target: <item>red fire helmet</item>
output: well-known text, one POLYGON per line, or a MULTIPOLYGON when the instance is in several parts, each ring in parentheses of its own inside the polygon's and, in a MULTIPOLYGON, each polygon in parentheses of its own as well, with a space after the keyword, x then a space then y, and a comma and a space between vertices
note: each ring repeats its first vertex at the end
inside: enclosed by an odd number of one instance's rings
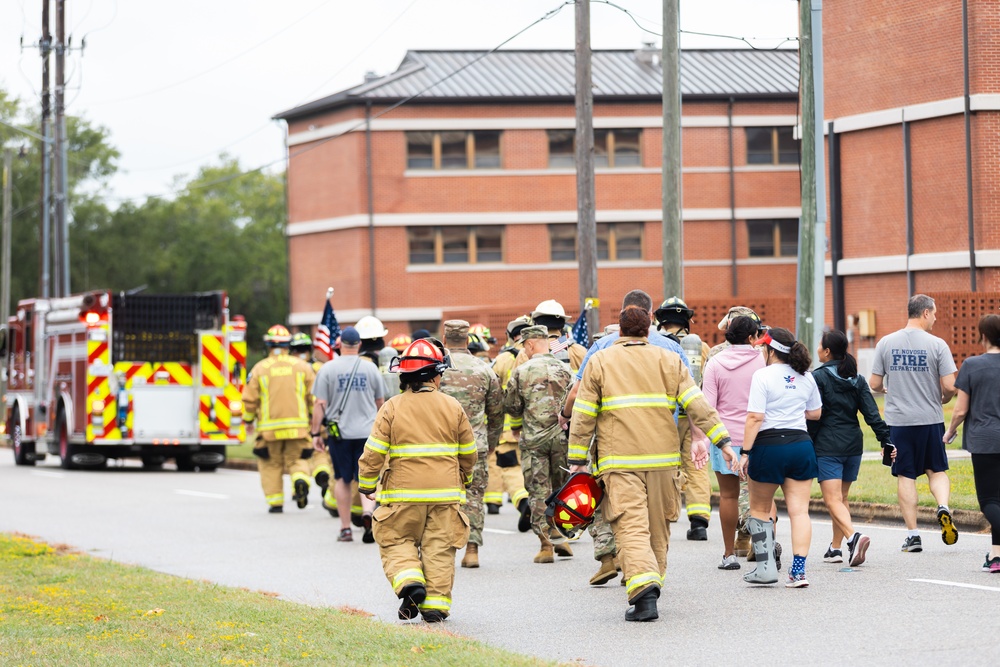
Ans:
POLYGON ((445 362, 443 352, 428 339, 418 339, 407 346, 401 355, 390 363, 389 372, 410 373, 425 370, 430 371, 432 366, 437 367, 438 372, 443 372, 443 367, 445 362))
POLYGON ((604 491, 592 475, 584 472, 578 472, 571 475, 563 486, 546 499, 546 516, 550 524, 561 534, 570 540, 575 540, 593 522, 595 511, 603 499, 604 491))

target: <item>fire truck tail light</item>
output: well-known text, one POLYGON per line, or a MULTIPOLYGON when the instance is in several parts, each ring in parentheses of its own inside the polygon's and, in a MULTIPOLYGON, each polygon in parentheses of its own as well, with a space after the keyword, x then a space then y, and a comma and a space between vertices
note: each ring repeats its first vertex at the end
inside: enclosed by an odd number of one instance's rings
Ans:
POLYGON ((237 400, 230 403, 230 409, 233 415, 236 415, 242 412, 243 405, 241 401, 237 400))
POLYGON ((90 326, 96 325, 100 320, 100 314, 90 311, 85 314, 84 319, 85 323, 90 326))
POLYGON ((92 404, 92 413, 98 414, 102 414, 105 408, 105 404, 103 400, 95 400, 92 404))

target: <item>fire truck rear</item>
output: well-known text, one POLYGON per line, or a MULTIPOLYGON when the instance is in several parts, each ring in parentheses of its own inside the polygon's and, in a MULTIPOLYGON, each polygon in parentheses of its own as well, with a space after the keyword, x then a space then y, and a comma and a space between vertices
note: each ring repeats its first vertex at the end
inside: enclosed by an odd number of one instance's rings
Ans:
POLYGON ((140 295, 99 291, 63 298, 22 300, 9 323, 6 354, 8 380, 3 428, 18 465, 31 465, 51 454, 59 456, 63 468, 100 468, 110 459, 141 458, 144 467, 157 468, 171 458, 180 470, 214 471, 225 459, 227 446, 241 444, 245 439, 240 396, 246 377, 245 322, 229 319, 228 298, 224 292, 172 295, 140 295))

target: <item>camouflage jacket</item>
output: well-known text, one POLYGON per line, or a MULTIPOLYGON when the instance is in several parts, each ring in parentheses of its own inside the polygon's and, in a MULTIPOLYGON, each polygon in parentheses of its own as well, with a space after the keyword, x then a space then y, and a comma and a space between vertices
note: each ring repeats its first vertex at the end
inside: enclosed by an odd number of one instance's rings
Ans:
POLYGON ((463 349, 449 349, 453 367, 447 370, 442 377, 440 389, 444 393, 456 399, 462 406, 472 425, 478 452, 483 453, 496 447, 499 441, 503 425, 503 396, 497 376, 487 363, 463 349))
POLYGON ((520 446, 529 448, 554 439, 565 439, 566 435, 559 425, 558 416, 572 382, 572 375, 566 364, 549 353, 537 355, 518 367, 512 372, 504 394, 504 411, 510 415, 512 428, 521 430, 520 446))

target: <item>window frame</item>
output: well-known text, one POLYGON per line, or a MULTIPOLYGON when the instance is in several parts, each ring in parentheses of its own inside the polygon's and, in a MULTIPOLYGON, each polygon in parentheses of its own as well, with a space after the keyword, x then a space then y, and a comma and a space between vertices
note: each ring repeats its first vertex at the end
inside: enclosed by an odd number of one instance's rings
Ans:
MULTIPOLYGON (((645 243, 645 223, 640 221, 629 221, 631 222, 607 223, 598 223, 595 241, 600 238, 603 234, 607 234, 607 246, 608 250, 607 257, 602 259, 598 255, 598 261, 607 262, 641 261, 644 257, 645 243), (638 225, 639 257, 618 258, 619 235, 618 231, 620 227, 638 225)), ((575 231, 577 225, 573 223, 557 223, 548 225, 549 239, 549 262, 577 261, 579 253, 578 244, 578 236, 575 231), (573 237, 575 241, 573 248, 573 257, 569 259, 557 259, 553 257, 553 232, 561 231, 573 229, 573 237)))
POLYGON ((502 130, 432 130, 430 131, 408 131, 404 133, 406 138, 406 169, 414 171, 447 171, 485 169, 502 169, 504 164, 502 130), (442 167, 442 134, 451 132, 460 133, 465 132, 465 167, 442 167), (476 167, 476 134, 482 135, 494 133, 497 137, 497 166, 476 167), (411 166, 410 159, 410 136, 416 134, 431 134, 431 167, 411 166))
MULTIPOLYGON (((801 139, 794 139, 794 128, 790 126, 751 126, 745 128, 744 134, 745 138, 746 158, 747 165, 771 166, 792 165, 799 165, 801 158, 801 139), (749 144, 750 140, 750 134, 751 130, 761 130, 770 132, 770 159, 765 162, 755 162, 750 159, 751 152, 749 144), (782 161, 780 134, 783 130, 791 133, 793 141, 797 143, 794 161, 782 161)), ((764 155, 756 151, 753 155, 764 155)))
POLYGON ((505 225, 443 225, 427 227, 407 227, 407 243, 408 247, 407 264, 413 266, 438 266, 472 264, 499 264, 505 262, 505 225), (466 258, 464 262, 453 261, 445 262, 444 236, 446 230, 454 231, 464 227, 466 231, 466 258), (418 230, 426 230, 431 229, 434 248, 434 260, 430 262, 412 262, 413 251, 412 247, 413 233, 418 230), (499 244, 500 260, 480 260, 478 251, 479 239, 477 232, 481 229, 499 230, 499 244))
MULTIPOLYGON (((598 135, 604 139, 603 148, 606 154, 599 157, 607 159, 608 164, 594 167, 600 169, 620 169, 641 167, 643 163, 642 136, 642 128, 626 128, 602 128, 594 130, 595 156, 595 162, 598 157, 596 153, 599 145, 598 135), (638 152, 638 163, 620 166, 616 166, 616 132, 636 132, 636 144, 638 152)), ((565 165, 552 165, 552 137, 554 133, 572 132, 572 148, 571 159, 575 161, 576 141, 575 130, 547 130, 548 168, 553 169, 575 167, 575 164, 565 165)), ((558 154, 560 158, 565 159, 565 154, 558 154)))
POLYGON ((748 241, 747 248, 748 257, 754 259, 786 259, 798 256, 799 220, 794 218, 746 220, 748 241), (771 254, 753 254, 751 235, 751 226, 769 224, 771 228, 771 254), (795 223, 795 254, 783 254, 782 249, 782 242, 784 237, 782 233, 782 224, 795 223))

